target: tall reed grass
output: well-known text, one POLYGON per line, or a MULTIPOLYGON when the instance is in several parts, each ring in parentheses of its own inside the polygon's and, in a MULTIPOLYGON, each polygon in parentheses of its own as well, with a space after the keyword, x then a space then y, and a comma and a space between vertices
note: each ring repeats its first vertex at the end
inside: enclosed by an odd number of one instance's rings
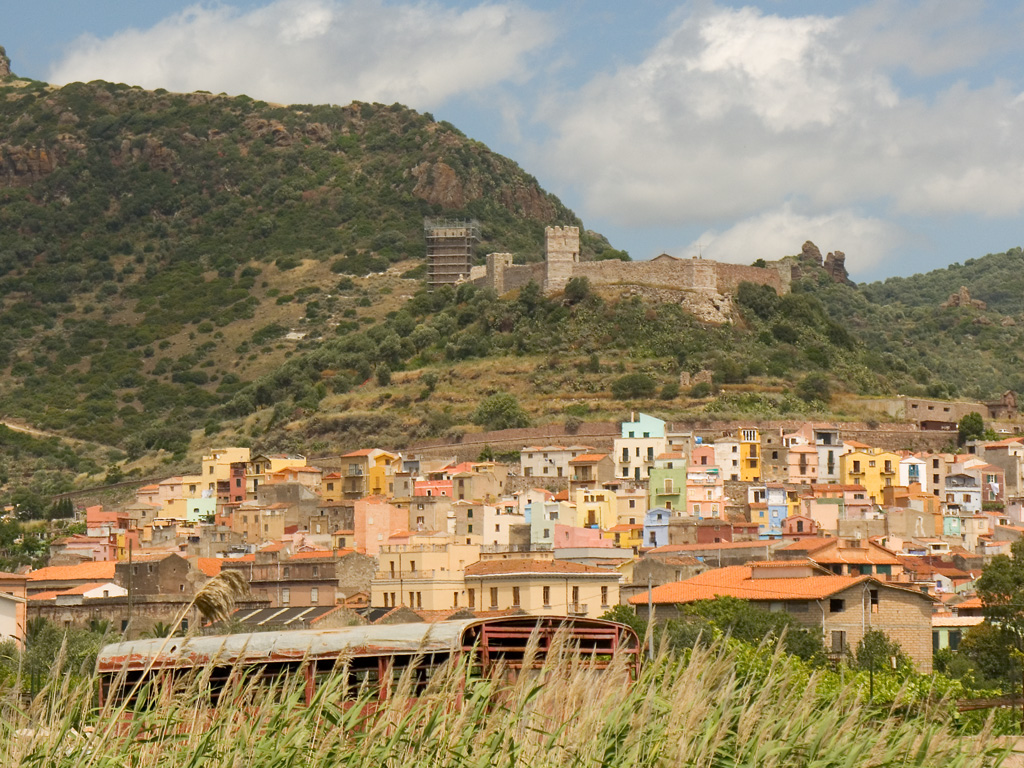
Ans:
POLYGON ((685 766, 770 768, 774 766, 938 766, 952 768, 997 765, 1001 758, 987 731, 971 737, 959 736, 951 726, 949 707, 938 704, 913 710, 878 710, 852 685, 823 694, 814 675, 779 652, 762 651, 756 671, 738 660, 728 641, 680 657, 664 653, 646 664, 634 682, 623 663, 601 673, 569 654, 552 653, 542 670, 517 676, 474 677, 464 662, 442 668, 416 697, 414 676, 406 672, 381 702, 375 689, 350 687, 344 661, 307 704, 301 678, 270 687, 242 675, 222 693, 217 708, 209 707, 208 670, 200 670, 177 682, 174 690, 147 690, 115 721, 117 706, 96 707, 96 679, 51 684, 26 709, 7 699, 0 721, 0 758, 4 766, 147 767, 337 766, 461 768, 478 767, 685 766))

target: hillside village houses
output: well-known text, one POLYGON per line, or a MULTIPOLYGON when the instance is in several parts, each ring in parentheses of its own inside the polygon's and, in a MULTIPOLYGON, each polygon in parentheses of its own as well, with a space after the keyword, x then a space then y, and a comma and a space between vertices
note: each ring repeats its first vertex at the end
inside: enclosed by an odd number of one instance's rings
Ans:
POLYGON ((646 610, 647 579, 652 585, 657 619, 673 614, 666 607, 719 594, 751 595, 767 607, 783 605, 800 618, 818 616, 825 644, 835 650, 857 642, 855 592, 871 593, 872 626, 896 628, 891 611, 908 609, 915 618, 905 631, 925 634, 896 638, 926 668, 933 615, 950 641, 948 617, 973 596, 973 586, 988 559, 1024 534, 1024 437, 971 443, 964 454, 906 451, 845 436, 841 425, 810 423, 777 429, 751 424, 699 435, 642 412, 620 423, 615 435, 574 444, 523 444, 516 464, 403 454, 385 447, 363 448, 310 460, 300 454, 256 454, 238 446, 209 451, 194 475, 176 476, 138 488, 135 499, 115 510, 92 506, 79 512, 85 531, 51 543, 50 566, 21 574, 0 574, 0 620, 5 633, 18 637, 28 619, 41 615, 67 625, 101 618, 134 636, 177 615, 204 582, 226 569, 242 573, 251 588, 237 615, 275 627, 274 615, 286 616, 289 627, 386 620, 392 614, 432 621, 454 613, 523 612, 597 617, 620 603, 646 610), (820 604, 832 605, 822 625, 820 604))

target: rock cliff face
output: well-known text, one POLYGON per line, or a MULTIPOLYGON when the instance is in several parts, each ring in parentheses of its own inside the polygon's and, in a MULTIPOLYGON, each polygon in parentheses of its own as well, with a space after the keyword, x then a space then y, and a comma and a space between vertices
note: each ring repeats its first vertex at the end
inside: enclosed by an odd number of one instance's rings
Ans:
POLYGON ((4 47, 0 45, 0 78, 11 76, 12 74, 10 67, 10 60, 7 55, 4 47))

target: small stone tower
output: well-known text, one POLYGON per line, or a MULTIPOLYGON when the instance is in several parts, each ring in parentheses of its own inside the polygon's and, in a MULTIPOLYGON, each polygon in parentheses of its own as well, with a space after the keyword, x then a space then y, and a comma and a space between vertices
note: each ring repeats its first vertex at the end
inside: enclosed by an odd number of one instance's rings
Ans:
POLYGON ((579 227, 572 226, 560 227, 556 226, 545 228, 546 244, 546 276, 544 290, 548 292, 563 290, 573 275, 575 267, 579 262, 580 246, 579 227))

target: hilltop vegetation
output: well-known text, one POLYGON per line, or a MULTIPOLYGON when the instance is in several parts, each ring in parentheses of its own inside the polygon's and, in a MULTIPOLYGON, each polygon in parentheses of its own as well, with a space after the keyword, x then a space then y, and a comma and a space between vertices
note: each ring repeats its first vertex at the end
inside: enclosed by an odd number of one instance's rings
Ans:
MULTIPOLYGON (((0 408, 5 417, 84 442, 22 441, 0 434, 0 460, 12 487, 28 483, 36 494, 67 490, 78 476, 115 480, 160 456, 180 463, 214 440, 313 453, 375 440, 398 448, 418 439, 461 434, 490 423, 475 412, 483 399, 507 391, 518 401, 515 423, 614 418, 637 405, 669 418, 809 415, 842 406, 836 393, 990 397, 1010 387, 1024 391, 1018 350, 1022 347, 1020 248, 924 275, 858 287, 834 283, 812 268, 785 298, 753 285, 741 288, 734 325, 705 327, 675 304, 662 304, 573 281, 563 296, 545 297, 533 285, 505 298, 469 286, 427 294, 423 289, 423 217, 478 218, 483 228, 478 258, 491 251, 515 251, 519 260, 541 259, 544 225, 582 223, 521 168, 444 123, 399 105, 275 106, 243 96, 154 92, 102 82, 55 87, 11 77, 0 82, 0 408), (989 308, 938 306, 963 284, 989 308), (714 383, 680 388, 679 374, 711 370, 714 383)), ((584 229, 583 258, 622 257, 603 237, 584 229)))

